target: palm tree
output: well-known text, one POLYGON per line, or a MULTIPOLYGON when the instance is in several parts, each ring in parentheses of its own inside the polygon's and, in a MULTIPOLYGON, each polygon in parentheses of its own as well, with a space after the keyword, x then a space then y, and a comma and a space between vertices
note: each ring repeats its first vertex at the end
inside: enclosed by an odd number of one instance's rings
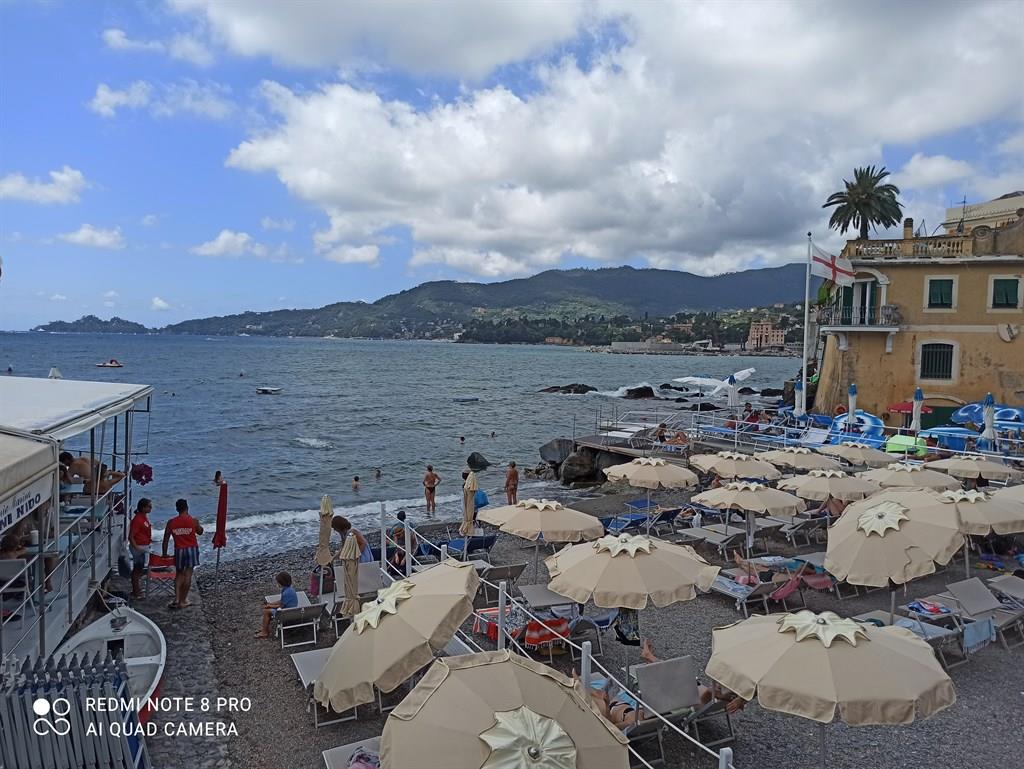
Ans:
POLYGON ((902 207, 896 197, 900 192, 897 186, 890 183, 880 183, 890 174, 884 166, 879 170, 872 166, 855 169, 853 183, 844 179, 845 190, 831 194, 822 208, 836 206, 828 225, 844 234, 850 226, 859 229, 860 239, 866 240, 869 236, 869 225, 875 224, 887 227, 898 224, 902 215, 902 207))

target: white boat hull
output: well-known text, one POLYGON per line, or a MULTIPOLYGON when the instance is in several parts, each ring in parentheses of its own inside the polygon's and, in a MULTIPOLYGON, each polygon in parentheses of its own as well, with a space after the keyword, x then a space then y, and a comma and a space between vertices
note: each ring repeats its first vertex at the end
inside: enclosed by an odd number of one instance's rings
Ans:
MULTIPOLYGON (((122 656, 127 670, 131 695, 139 701, 148 703, 157 694, 166 662, 166 641, 161 630, 151 619, 132 609, 125 607, 118 607, 112 612, 93 622, 70 638, 55 651, 54 656, 87 655, 92 658, 98 651, 102 657, 109 653, 114 658, 122 656), (127 618, 127 622, 119 629, 112 621, 117 617, 127 618)), ((149 718, 148 705, 139 714, 140 720, 144 722, 149 718)))

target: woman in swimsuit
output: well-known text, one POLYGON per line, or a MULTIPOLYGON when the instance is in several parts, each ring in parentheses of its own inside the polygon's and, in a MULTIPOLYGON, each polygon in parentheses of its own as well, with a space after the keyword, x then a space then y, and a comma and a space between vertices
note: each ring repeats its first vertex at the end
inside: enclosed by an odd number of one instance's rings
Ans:
POLYGON ((436 488, 440 481, 439 475, 434 472, 432 465, 427 465, 427 471, 422 481, 424 488, 426 502, 427 512, 429 514, 436 512, 436 488))

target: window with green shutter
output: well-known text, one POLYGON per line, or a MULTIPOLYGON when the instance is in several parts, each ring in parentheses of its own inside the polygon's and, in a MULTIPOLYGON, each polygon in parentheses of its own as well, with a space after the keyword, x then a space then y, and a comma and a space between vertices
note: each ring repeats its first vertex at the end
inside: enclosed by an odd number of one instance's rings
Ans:
POLYGON ((928 282, 928 302, 927 307, 930 309, 951 309, 953 306, 953 279, 930 279, 928 282))
POLYGON ((1019 304, 1019 298, 1020 282, 1018 278, 994 278, 993 284, 992 309, 1016 309, 1019 304))

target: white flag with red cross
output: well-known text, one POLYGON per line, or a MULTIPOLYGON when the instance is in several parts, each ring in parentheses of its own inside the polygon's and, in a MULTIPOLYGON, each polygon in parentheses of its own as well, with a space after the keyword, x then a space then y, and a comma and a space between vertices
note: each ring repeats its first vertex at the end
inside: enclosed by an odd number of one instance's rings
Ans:
POLYGON ((840 286, 849 286, 854 284, 855 272, 851 261, 834 255, 829 254, 812 244, 811 265, 811 273, 825 278, 840 286))

